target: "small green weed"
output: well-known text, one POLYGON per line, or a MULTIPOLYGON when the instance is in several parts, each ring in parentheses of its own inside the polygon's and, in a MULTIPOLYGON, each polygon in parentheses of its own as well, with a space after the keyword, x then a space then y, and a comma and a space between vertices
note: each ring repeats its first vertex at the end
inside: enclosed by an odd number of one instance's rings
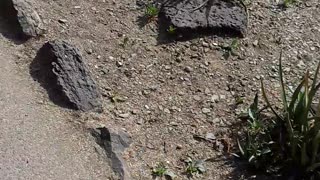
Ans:
POLYGON ((163 163, 159 163, 154 169, 153 167, 152 174, 155 177, 165 177, 170 179, 174 179, 176 176, 173 172, 168 169, 163 163))
POLYGON ((122 48, 126 48, 129 43, 129 38, 128 37, 124 37, 123 41, 120 43, 120 45, 122 48))
POLYGON ((282 5, 283 5, 284 8, 288 8, 292 5, 298 2, 296 1, 298 0, 284 0, 282 5))
POLYGON ((109 94, 109 97, 112 103, 125 102, 125 98, 120 95, 116 92, 113 92, 109 94))
POLYGON ((236 50, 238 49, 239 45, 239 41, 237 39, 233 39, 229 45, 225 45, 219 46, 224 50, 225 54, 224 52, 224 56, 227 60, 231 55, 237 55, 236 50))
POLYGON ((171 24, 167 30, 168 34, 172 35, 176 34, 176 28, 172 25, 171 24))
POLYGON ((145 16, 148 20, 150 22, 154 20, 156 20, 154 19, 158 16, 159 12, 159 9, 155 6, 151 4, 149 5, 147 5, 146 8, 145 12, 145 16))
POLYGON ((197 174, 201 174, 205 172, 206 170, 205 165, 204 167, 204 162, 206 161, 202 160, 199 160, 195 161, 190 158, 188 158, 188 159, 184 161, 187 163, 186 172, 189 176, 192 176, 197 174))

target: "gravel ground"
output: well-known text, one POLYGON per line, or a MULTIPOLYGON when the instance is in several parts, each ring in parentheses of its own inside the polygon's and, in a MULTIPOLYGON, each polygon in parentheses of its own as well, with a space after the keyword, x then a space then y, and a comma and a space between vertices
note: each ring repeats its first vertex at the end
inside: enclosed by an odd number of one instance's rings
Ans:
POLYGON ((47 25, 47 32, 45 36, 25 43, 24 53, 18 63, 27 68, 37 51, 45 41, 55 39, 64 39, 78 46, 82 52, 104 96, 104 114, 76 114, 84 124, 103 124, 120 128, 128 132, 133 138, 134 142, 124 155, 134 179, 152 179, 150 168, 155 167, 157 163, 163 162, 178 175, 178 179, 186 179, 184 160, 189 156, 195 159, 212 159, 206 163, 207 173, 193 179, 239 179, 229 153, 234 142, 230 139, 238 133, 232 129, 231 124, 242 122, 235 117, 246 108, 260 88, 259 79, 264 76, 268 89, 268 93, 276 100, 279 86, 277 79, 277 65, 281 48, 283 52, 283 63, 286 78, 294 85, 307 69, 314 70, 320 56, 320 5, 318 0, 308 0, 286 9, 279 8, 276 2, 260 0, 248 2, 249 24, 247 36, 239 40, 239 45, 235 54, 226 59, 220 46, 231 43, 233 39, 214 36, 209 36, 181 42, 163 43, 159 40, 156 22, 152 22, 143 27, 139 27, 139 18, 145 12, 135 1, 125 0, 121 1, 91 0, 56 0, 52 1, 39 1, 35 6, 47 25), (210 141, 200 140, 194 136, 205 137, 215 135, 216 140, 210 141))

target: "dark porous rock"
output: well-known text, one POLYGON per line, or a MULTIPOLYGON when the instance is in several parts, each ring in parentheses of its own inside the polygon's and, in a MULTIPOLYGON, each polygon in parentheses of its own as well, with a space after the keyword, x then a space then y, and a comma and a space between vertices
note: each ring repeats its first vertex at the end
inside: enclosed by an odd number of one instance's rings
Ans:
POLYGON ((117 132, 105 127, 101 127, 101 128, 92 129, 91 132, 92 134, 95 138, 97 143, 104 149, 106 154, 111 161, 111 165, 113 169, 114 172, 118 174, 121 180, 131 180, 131 176, 127 166, 123 158, 122 157, 122 153, 125 149, 129 147, 132 142, 132 140, 130 136, 126 133, 122 131, 117 132))
POLYGON ((191 32, 192 33, 201 33, 203 32, 213 34, 224 34, 243 37, 245 35, 247 27, 247 14, 246 7, 240 1, 234 0, 166 0, 161 9, 162 15, 169 25, 173 25, 179 31, 186 34, 191 32))
POLYGON ((94 81, 90 75, 90 73, 78 49, 65 41, 59 40, 54 40, 46 43, 39 51, 34 61, 30 67, 32 76, 43 85, 43 86, 48 92, 50 99, 57 104, 65 107, 84 111, 95 110, 100 111, 102 110, 101 99, 101 95, 94 81))
POLYGON ((2 14, 8 18, 15 20, 18 22, 22 32, 25 36, 30 37, 35 37, 44 33, 44 26, 42 21, 40 17, 32 5, 34 3, 30 0, 0 0, 2 1, 0 5, 1 5, 3 10, 2 14))

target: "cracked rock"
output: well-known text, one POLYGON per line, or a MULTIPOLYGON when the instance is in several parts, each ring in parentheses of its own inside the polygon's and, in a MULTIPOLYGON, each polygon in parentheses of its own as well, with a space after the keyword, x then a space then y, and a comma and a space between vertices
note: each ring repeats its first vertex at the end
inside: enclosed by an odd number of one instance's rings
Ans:
POLYGON ((39 67, 32 67, 40 72, 36 77, 34 72, 34 76, 47 90, 51 100, 52 100, 59 105, 78 110, 86 111, 93 110, 102 111, 101 95, 94 81, 91 76, 82 56, 77 48, 65 41, 57 40, 48 42, 40 49, 32 66, 39 65, 39 67), (58 102, 57 98, 60 98, 58 102))
POLYGON ((172 25, 182 32, 196 31, 197 29, 198 32, 203 31, 211 33, 218 33, 236 35, 240 36, 244 36, 246 32, 247 26, 247 14, 245 6, 241 3, 237 1, 211 0, 168 0, 163 6, 161 11, 163 15, 169 22, 172 25))

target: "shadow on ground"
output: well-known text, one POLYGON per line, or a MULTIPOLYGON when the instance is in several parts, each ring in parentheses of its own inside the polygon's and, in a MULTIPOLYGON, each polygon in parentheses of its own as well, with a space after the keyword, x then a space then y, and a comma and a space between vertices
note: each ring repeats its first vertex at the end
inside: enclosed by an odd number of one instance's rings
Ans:
POLYGON ((58 106, 70 109, 75 109, 73 104, 72 103, 68 103, 67 97, 66 97, 58 90, 57 79, 53 72, 53 68, 52 61, 54 54, 44 45, 37 53, 37 54, 32 63, 30 64, 29 69, 30 74, 34 80, 40 83, 40 84, 47 92, 50 100, 58 106))
POLYGON ((17 19, 17 13, 13 7, 13 5, 11 1, 7 0, 0 0, 0 34, 1 34, 6 38, 12 41, 17 45, 25 43, 29 38, 23 34, 22 28, 21 28, 19 23, 17 19))
POLYGON ((267 175, 262 172, 258 172, 258 171, 254 169, 250 169, 247 164, 242 161, 241 161, 235 157, 231 157, 233 158, 228 159, 229 166, 233 168, 233 171, 229 174, 229 178, 235 180, 280 180, 281 178, 271 175, 267 175))

